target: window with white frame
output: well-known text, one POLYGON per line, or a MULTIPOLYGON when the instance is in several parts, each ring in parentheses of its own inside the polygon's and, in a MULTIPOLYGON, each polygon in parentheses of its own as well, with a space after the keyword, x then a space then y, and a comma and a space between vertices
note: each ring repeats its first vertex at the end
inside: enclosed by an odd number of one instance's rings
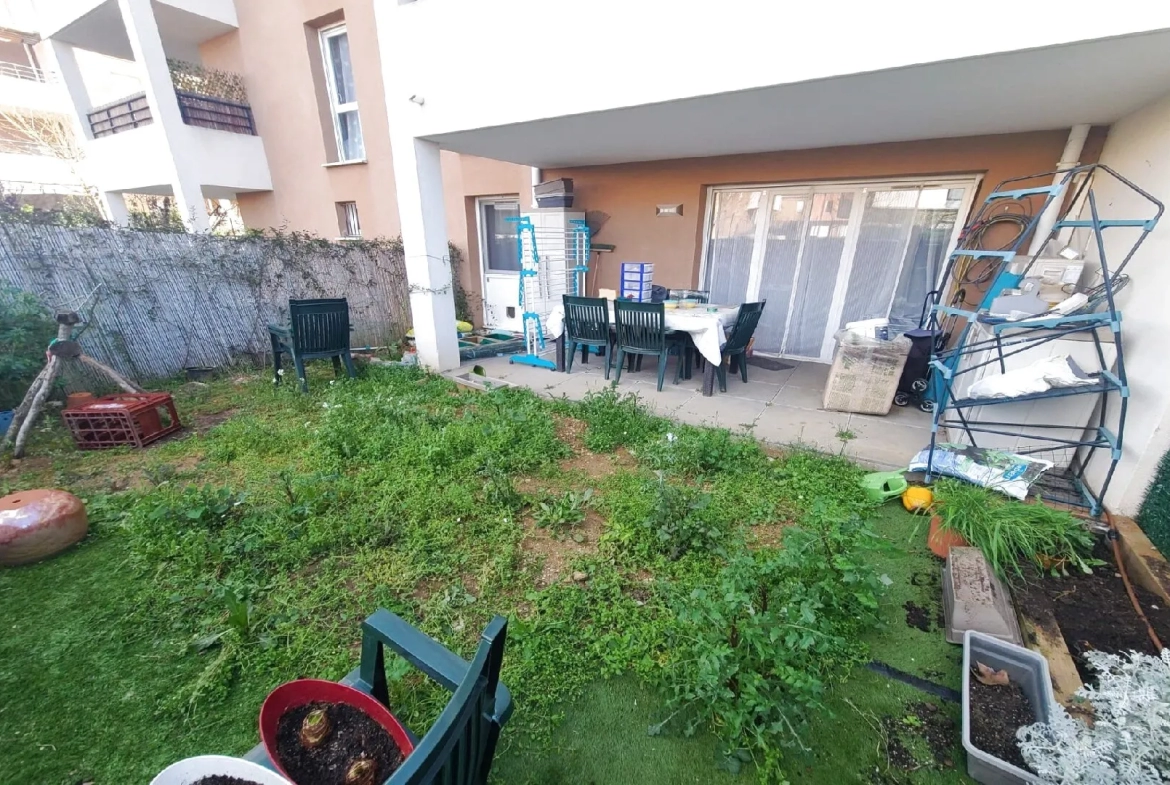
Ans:
POLYGON ((361 229, 357 205, 356 202, 340 202, 336 203, 341 234, 342 238, 357 238, 361 236, 361 229))
POLYGON ((357 161, 365 159, 365 154, 346 27, 341 25, 324 29, 320 32, 326 81, 329 95, 330 109, 334 127, 340 161, 357 161))

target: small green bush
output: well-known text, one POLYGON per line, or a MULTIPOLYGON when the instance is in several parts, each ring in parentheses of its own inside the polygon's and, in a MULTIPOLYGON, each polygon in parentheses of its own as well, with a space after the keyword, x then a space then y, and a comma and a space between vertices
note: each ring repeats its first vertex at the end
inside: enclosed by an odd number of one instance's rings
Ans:
POLYGON ((45 364, 45 350, 56 333, 56 325, 51 315, 36 298, 25 292, 0 285, 0 410, 12 409, 19 405, 29 386, 45 364))
POLYGON ((1137 522, 1153 543, 1164 554, 1170 554, 1170 451, 1168 451, 1160 461, 1153 479, 1146 491, 1145 497, 1136 518, 1137 522))

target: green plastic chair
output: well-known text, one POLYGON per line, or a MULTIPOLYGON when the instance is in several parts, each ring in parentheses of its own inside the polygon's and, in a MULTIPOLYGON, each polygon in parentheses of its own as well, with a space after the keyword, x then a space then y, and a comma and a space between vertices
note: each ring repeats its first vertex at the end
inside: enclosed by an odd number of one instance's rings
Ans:
POLYGON ((565 356, 565 372, 570 374, 577 346, 582 347, 582 361, 587 362, 588 347, 595 347, 603 350, 607 357, 605 368, 605 378, 609 380, 610 370, 608 359, 612 342, 608 306, 608 301, 604 298, 578 297, 563 295, 566 351, 565 356))
MULTIPOLYGON (((388 610, 379 609, 362 623, 362 650, 360 666, 340 681, 366 693, 391 709, 385 672, 385 648, 388 647, 453 694, 443 711, 428 732, 420 740, 410 733, 415 749, 383 785, 484 785, 488 780, 500 732, 514 710, 510 692, 499 680, 506 639, 506 618, 496 615, 481 635, 476 655, 469 663, 388 610)), ((261 744, 250 750, 245 759, 276 770, 261 744)))
POLYGON ((733 363, 738 363, 738 368, 743 382, 747 383, 748 379, 747 372, 746 351, 760 319, 767 300, 761 302, 741 304, 737 315, 736 322, 729 337, 722 350, 723 361, 717 369, 719 384, 721 392, 727 392, 727 367, 733 363))
POLYGON ((346 298, 331 299, 289 300, 290 326, 268 325, 274 361, 274 383, 280 385, 281 379, 282 352, 290 353, 302 393, 308 391, 304 361, 331 357, 336 375, 340 376, 343 363, 349 377, 353 379, 356 375, 350 349, 350 324, 348 303, 346 298))
POLYGON ((616 348, 617 371, 615 381, 620 383, 623 362, 627 355, 658 357, 658 371, 657 390, 662 391, 667 361, 670 354, 675 354, 679 357, 674 384, 679 383, 683 362, 684 342, 668 337, 665 327, 665 310, 662 303, 645 303, 621 300, 615 300, 616 348))

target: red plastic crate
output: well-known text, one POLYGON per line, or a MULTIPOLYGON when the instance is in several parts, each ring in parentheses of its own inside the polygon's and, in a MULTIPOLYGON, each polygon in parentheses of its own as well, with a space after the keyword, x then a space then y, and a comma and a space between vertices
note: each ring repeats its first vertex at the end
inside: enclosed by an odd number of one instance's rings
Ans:
POLYGON ((143 393, 139 394, 121 394, 101 397, 74 409, 61 412, 78 448, 83 450, 104 449, 127 445, 142 447, 182 428, 172 397, 169 393, 143 393))

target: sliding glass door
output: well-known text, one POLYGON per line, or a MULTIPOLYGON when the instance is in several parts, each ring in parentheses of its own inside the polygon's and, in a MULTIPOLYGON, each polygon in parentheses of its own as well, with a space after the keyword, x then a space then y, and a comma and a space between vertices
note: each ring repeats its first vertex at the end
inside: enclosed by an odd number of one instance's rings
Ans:
POLYGON ((788 186, 774 188, 718 189, 713 192, 705 262, 706 278, 713 302, 729 303, 768 300, 757 331, 755 346, 761 353, 824 361, 831 360, 834 334, 847 322, 886 317, 898 330, 916 326, 923 299, 936 282, 976 184, 974 180, 948 182, 788 186))

